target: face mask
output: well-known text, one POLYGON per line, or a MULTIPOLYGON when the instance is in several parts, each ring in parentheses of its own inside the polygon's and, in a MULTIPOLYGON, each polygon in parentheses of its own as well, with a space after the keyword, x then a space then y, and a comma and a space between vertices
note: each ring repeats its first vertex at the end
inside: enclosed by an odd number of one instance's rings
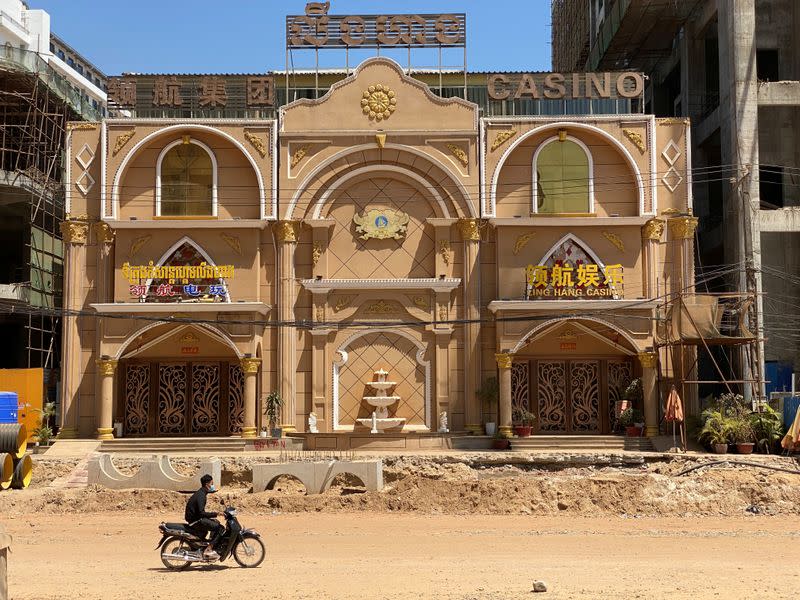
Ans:
POLYGON ((215 485, 212 484, 209 489, 210 492, 212 493, 217 491, 215 485))

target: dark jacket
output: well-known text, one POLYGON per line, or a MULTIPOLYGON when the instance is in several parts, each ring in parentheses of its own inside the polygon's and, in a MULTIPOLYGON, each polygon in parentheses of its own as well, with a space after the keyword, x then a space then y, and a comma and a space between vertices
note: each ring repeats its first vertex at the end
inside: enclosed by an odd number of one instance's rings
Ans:
POLYGON ((187 503, 185 511, 185 521, 190 524, 195 522, 202 518, 214 518, 217 514, 213 512, 206 512, 205 510, 208 492, 202 486, 198 491, 193 494, 187 503))

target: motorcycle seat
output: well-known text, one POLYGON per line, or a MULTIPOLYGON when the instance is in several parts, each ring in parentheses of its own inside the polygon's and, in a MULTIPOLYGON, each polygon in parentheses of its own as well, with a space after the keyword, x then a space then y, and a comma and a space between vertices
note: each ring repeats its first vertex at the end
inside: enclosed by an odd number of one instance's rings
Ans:
POLYGON ((179 532, 188 534, 196 537, 201 539, 205 536, 198 535, 200 534, 189 525, 185 523, 164 523, 164 528, 173 532, 179 532))

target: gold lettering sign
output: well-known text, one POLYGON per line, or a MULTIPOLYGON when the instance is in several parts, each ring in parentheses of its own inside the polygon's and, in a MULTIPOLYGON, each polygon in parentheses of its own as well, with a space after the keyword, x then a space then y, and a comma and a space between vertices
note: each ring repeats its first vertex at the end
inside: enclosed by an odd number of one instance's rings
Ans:
POLYGON ((568 75, 557 73, 490 74, 487 78, 487 89, 490 100, 525 99, 565 99, 616 98, 642 98, 644 89, 644 76, 637 72, 607 73, 573 73, 568 75))
POLYGON ((566 262, 552 266, 540 265, 527 265, 526 270, 526 295, 528 299, 555 299, 572 298, 595 299, 609 299, 621 296, 624 279, 623 268, 621 264, 607 265, 603 268, 596 264, 579 264, 574 266, 566 262))
POLYGON ((391 238, 397 240, 401 239, 405 236, 409 217, 407 213, 388 208, 374 208, 366 211, 361 215, 355 214, 353 218, 359 236, 362 240, 375 239, 387 239, 391 238))
POLYGON ((153 279, 159 279, 166 280, 170 283, 187 283, 191 280, 204 279, 226 279, 234 277, 234 265, 212 265, 202 262, 198 265, 155 265, 152 260, 146 265, 132 265, 126 261, 122 266, 122 275, 132 284, 136 284, 153 279))

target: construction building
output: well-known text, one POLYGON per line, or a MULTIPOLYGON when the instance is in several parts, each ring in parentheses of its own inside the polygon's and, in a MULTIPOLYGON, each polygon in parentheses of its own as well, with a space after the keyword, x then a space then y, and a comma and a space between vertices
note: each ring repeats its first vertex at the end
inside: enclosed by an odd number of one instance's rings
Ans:
MULTIPOLYGON (((661 117, 686 118, 691 120, 694 214, 700 218, 697 234, 699 280, 713 278, 702 291, 748 291, 754 299, 749 328, 762 342, 737 352, 710 348, 714 360, 702 360, 700 381, 719 377, 719 371, 746 384, 740 390, 763 396, 765 390, 758 380, 763 372, 769 382, 766 391, 786 389, 791 383, 791 373, 800 366, 800 348, 797 331, 800 318, 800 234, 800 5, 794 0, 552 0, 553 70, 641 70, 649 77, 644 96, 645 112, 661 117)), ((701 394, 721 391, 712 386, 701 389, 701 394)))
POLYGON ((58 379, 61 329, 59 312, 63 304, 63 246, 60 225, 65 218, 64 155, 67 122, 79 127, 81 121, 97 121, 103 117, 105 109, 105 75, 51 32, 49 14, 42 10, 32 10, 21 0, 0 0, 0 230, 3 242, 0 248, 0 338, 4 341, 0 350, 0 368, 43 368, 51 399, 58 379))

